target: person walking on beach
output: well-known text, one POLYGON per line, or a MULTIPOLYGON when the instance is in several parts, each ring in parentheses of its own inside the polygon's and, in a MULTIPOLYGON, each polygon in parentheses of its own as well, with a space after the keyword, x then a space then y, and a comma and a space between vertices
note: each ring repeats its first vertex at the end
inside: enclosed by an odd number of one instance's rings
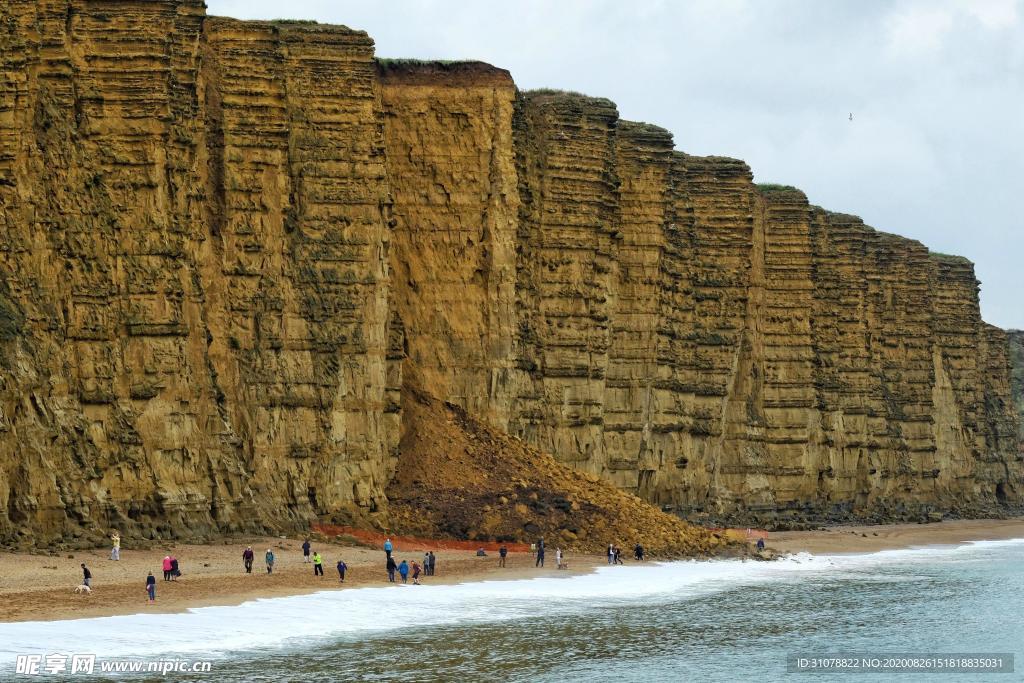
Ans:
POLYGON ((395 573, 397 569, 397 565, 393 557, 389 555, 386 562, 386 566, 388 577, 388 582, 395 583, 395 573))
POLYGON ((171 555, 171 572, 170 570, 171 581, 176 581, 177 577, 180 576, 179 565, 177 558, 171 555))
POLYGON ((146 581, 146 589, 148 596, 148 602, 151 604, 155 602, 155 589, 156 583, 155 578, 151 570, 148 574, 146 581))
POLYGON ((433 577, 436 573, 436 555, 431 550, 429 553, 430 558, 428 575, 433 577))
POLYGON ((639 543, 637 543, 634 548, 634 556, 637 561, 643 561, 644 557, 644 551, 643 546, 639 543))
POLYGON ((345 582, 345 574, 347 570, 347 566, 345 562, 341 560, 339 560, 336 566, 337 570, 339 574, 339 578, 340 582, 345 582))
POLYGON ((562 563, 563 555, 560 547, 556 547, 556 565, 557 569, 562 569, 562 563))
POLYGON ((317 552, 313 552, 314 576, 323 576, 323 561, 321 555, 317 552))
POLYGON ((310 542, 307 537, 302 545, 303 554, 304 558, 303 563, 310 563, 310 552, 311 546, 310 542))
POLYGON ((254 553, 251 547, 249 545, 243 553, 243 561, 245 568, 247 574, 251 574, 254 558, 254 553))
POLYGON ((164 581, 169 581, 171 574, 171 559, 169 555, 164 557, 162 562, 163 578, 164 581))
POLYGON ((120 557, 120 545, 121 541, 118 531, 113 531, 111 536, 112 546, 111 555, 110 559, 115 561, 119 561, 120 557))
POLYGON ((757 542, 756 547, 758 552, 763 551, 765 547, 765 542, 763 537, 760 537, 757 542))
POLYGON ((617 545, 613 549, 613 558, 615 564, 624 564, 621 558, 621 549, 617 545))
POLYGON ((398 567, 398 571, 402 579, 402 583, 405 584, 407 583, 409 571, 409 566, 405 559, 403 560, 398 567))
POLYGON ((420 576, 421 568, 414 560, 412 563, 412 569, 413 585, 420 585, 419 576, 420 576))
POLYGON ((424 576, 430 576, 430 551, 424 553, 424 561, 422 567, 423 572, 424 576))
POLYGON ((542 536, 538 541, 536 545, 536 556, 535 567, 544 567, 544 553, 545 555, 544 540, 542 536))
POLYGON ((393 545, 390 538, 386 538, 383 547, 387 558, 390 558, 393 550, 393 545))
POLYGON ((91 580, 92 576, 91 572, 87 567, 85 563, 81 563, 81 567, 83 571, 83 585, 91 588, 91 580))
POLYGON ((506 567, 506 559, 508 552, 508 550, 505 544, 502 544, 499 550, 499 567, 506 567))
POLYGON ((614 563, 614 544, 609 544, 608 548, 606 552, 607 559, 607 563, 610 565, 614 563))
POLYGON ((267 549, 265 556, 266 568, 268 574, 272 574, 275 558, 274 554, 271 549, 267 549))

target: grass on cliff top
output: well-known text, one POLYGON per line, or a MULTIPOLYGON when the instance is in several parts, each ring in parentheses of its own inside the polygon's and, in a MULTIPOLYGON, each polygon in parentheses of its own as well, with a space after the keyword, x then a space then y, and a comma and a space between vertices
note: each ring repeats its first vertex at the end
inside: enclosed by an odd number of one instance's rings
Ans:
POLYGON ((480 62, 478 60, 468 59, 456 60, 434 59, 396 58, 376 57, 376 62, 381 65, 390 67, 407 66, 434 65, 452 65, 474 63, 480 62))
POLYGON ((756 183, 755 186, 758 190, 763 193, 786 192, 800 192, 800 190, 794 186, 772 183, 756 183))
POLYGON ((526 95, 541 95, 567 96, 578 97, 589 97, 583 93, 575 91, 551 88, 538 88, 524 91, 522 92, 526 95))
POLYGON ((966 257, 960 255, 950 254, 929 250, 928 253, 929 257, 941 260, 949 261, 973 265, 971 261, 966 257))

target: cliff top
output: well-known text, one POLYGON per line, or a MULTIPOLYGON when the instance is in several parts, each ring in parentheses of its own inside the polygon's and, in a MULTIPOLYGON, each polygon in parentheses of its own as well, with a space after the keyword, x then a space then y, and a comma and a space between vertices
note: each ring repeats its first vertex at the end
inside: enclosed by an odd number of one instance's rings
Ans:
POLYGON ((768 198, 778 201, 794 201, 804 203, 808 201, 805 193, 794 186, 772 183, 756 183, 755 187, 758 192, 768 198))
POLYGON ((929 258, 951 264, 957 264, 965 266, 969 266, 973 268, 974 264, 971 260, 963 256, 943 253, 929 250, 928 254, 929 258))
POLYGON ((509 71, 481 61, 472 60, 460 61, 403 59, 381 58, 377 57, 376 61, 378 74, 385 84, 423 85, 453 87, 461 87, 479 85, 490 85, 514 87, 514 82, 509 71))
POLYGON ((320 23, 313 20, 298 20, 282 19, 260 20, 243 20, 230 17, 214 16, 208 16, 205 23, 209 27, 219 29, 236 28, 241 30, 257 28, 271 29, 291 33, 348 35, 363 38, 372 46, 373 42, 366 31, 352 28, 345 25, 320 23))
POLYGON ((607 98, 590 96, 576 91, 554 89, 550 88, 541 88, 522 91, 523 96, 530 101, 539 104, 548 104, 546 103, 580 105, 603 109, 609 109, 617 113, 617 105, 611 100, 607 98))

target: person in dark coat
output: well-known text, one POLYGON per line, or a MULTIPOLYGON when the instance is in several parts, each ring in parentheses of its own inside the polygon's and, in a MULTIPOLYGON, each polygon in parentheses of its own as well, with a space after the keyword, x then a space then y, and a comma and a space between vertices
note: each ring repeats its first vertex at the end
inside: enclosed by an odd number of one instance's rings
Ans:
POLYGON ((243 562, 245 567, 246 573, 251 573, 254 559, 254 553, 251 547, 252 546, 248 546, 244 552, 243 550, 243 562))
POLYGON ((155 578, 151 571, 148 574, 146 581, 146 590, 148 595, 149 603, 155 603, 155 589, 156 583, 155 578))
POLYGON ((387 557, 386 565, 388 577, 388 581, 394 583, 395 581, 395 573, 397 569, 397 564, 392 556, 387 557))
POLYGON ((544 556, 545 552, 544 539, 540 538, 536 545, 536 556, 535 567, 544 567, 544 556))
POLYGON ((506 545, 502 544, 499 550, 499 567, 506 567, 506 560, 508 552, 506 545))
POLYGON ((339 560, 336 566, 340 578, 340 582, 345 582, 345 574, 347 570, 347 566, 345 562, 341 560, 339 560))
POLYGON ((90 570, 86 567, 85 563, 81 563, 81 567, 83 571, 83 585, 91 588, 91 581, 92 575, 90 570))
POLYGON ((171 580, 174 581, 181 575, 179 568, 179 563, 176 557, 172 556, 171 561, 171 580))
POLYGON ((308 563, 311 561, 310 558, 311 545, 309 539, 307 538, 302 545, 302 549, 304 558, 304 563, 308 563))

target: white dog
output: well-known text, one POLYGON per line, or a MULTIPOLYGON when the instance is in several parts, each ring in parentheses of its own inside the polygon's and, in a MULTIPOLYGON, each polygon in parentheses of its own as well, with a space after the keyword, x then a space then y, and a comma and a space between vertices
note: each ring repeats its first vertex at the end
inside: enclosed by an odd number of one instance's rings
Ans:
POLYGON ((87 594, 91 593, 91 588, 84 584, 78 586, 74 589, 74 593, 79 594, 83 593, 87 594))

